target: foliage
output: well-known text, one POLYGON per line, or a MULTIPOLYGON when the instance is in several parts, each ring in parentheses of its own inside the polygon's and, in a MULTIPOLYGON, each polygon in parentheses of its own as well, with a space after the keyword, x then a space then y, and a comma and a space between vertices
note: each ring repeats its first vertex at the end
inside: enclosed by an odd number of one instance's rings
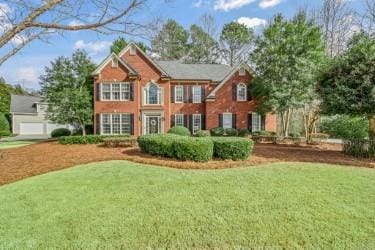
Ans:
POLYGON ((19 95, 25 95, 30 94, 20 85, 13 85, 15 86, 6 83, 4 79, 0 77, 0 113, 8 114, 10 111, 10 104, 11 96, 12 94, 19 95))
POLYGON ((329 138, 329 134, 321 133, 313 133, 312 135, 312 139, 323 140, 325 140, 329 138))
POLYGON ((231 22, 224 25, 220 38, 221 42, 224 48, 228 62, 232 67, 236 62, 236 58, 239 51, 247 44, 251 43, 253 36, 253 31, 243 24, 236 22, 231 22))
POLYGON ((95 66, 85 51, 77 50, 72 56, 72 58, 60 57, 51 63, 51 67, 46 67, 45 73, 41 78, 41 91, 47 103, 49 103, 47 111, 47 118, 54 122, 61 124, 79 124, 83 131, 83 135, 86 135, 85 126, 92 123, 93 105, 92 106, 93 98, 93 79, 90 74, 95 70, 95 66))
POLYGON ((157 156, 160 156, 172 158, 175 156, 174 146, 173 145, 174 141, 182 138, 183 137, 177 135, 171 134, 151 134, 149 135, 143 135, 139 137, 138 138, 138 144, 142 152, 157 156))
POLYGON ((211 136, 224 136, 224 132, 225 132, 224 128, 220 127, 218 127, 210 129, 210 132, 211 136))
MULTIPOLYGON (((108 135, 87 135, 85 136, 65 136, 59 137, 59 143, 64 145, 69 144, 96 144, 103 143, 103 139, 105 138, 112 137, 108 135)), ((125 134, 124 137, 127 137, 125 134)))
POLYGON ((275 16, 272 21, 263 32, 263 36, 259 37, 256 41, 256 48, 252 54, 251 59, 255 66, 256 77, 254 79, 253 84, 254 88, 253 93, 255 98, 261 101, 256 110, 262 114, 269 111, 275 111, 281 115, 282 123, 282 127, 281 136, 288 136, 290 117, 293 109, 301 108, 306 100, 309 98, 314 87, 316 75, 321 66, 325 61, 324 47, 321 38, 320 29, 308 21, 304 13, 300 12, 291 20, 287 20, 280 14, 275 16))
MULTIPOLYGON (((120 36, 114 41, 113 42, 110 48, 110 52, 118 55, 128 44, 128 43, 125 39, 125 38, 120 36)), ((144 43, 140 42, 135 42, 135 43, 142 51, 146 53, 147 47, 144 43)))
POLYGON ((344 153, 350 155, 357 157, 371 158, 375 158, 375 140, 369 140, 349 139, 351 140, 346 140, 344 141, 343 150, 344 153))
POLYGON ((185 60, 186 63, 214 63, 217 59, 217 55, 215 55, 215 51, 218 47, 218 44, 212 36, 204 31, 202 27, 194 24, 190 28, 190 39, 191 41, 189 45, 189 51, 185 60))
POLYGON ((290 132, 288 136, 291 138, 300 138, 301 136, 301 134, 297 132, 291 132, 291 134, 290 132))
POLYGON ((276 136, 276 133, 272 131, 256 131, 251 133, 253 134, 251 135, 258 136, 276 136))
POLYGON ((237 136, 237 130, 233 128, 226 128, 225 131, 225 135, 230 136, 237 136))
POLYGON ((319 130, 330 135, 331 138, 352 139, 365 139, 368 135, 368 131, 369 127, 368 120, 364 117, 355 117, 347 115, 334 115, 336 116, 326 117, 322 118, 319 126, 319 130))
POLYGON ((191 134, 189 129, 183 126, 175 126, 171 128, 170 128, 168 132, 168 133, 173 134, 179 135, 182 136, 190 136, 191 134))
POLYGON ((182 26, 178 24, 175 20, 169 19, 163 26, 162 30, 153 38, 151 42, 152 46, 153 52, 159 55, 161 60, 178 60, 185 56, 189 48, 188 43, 189 34, 182 26))
POLYGON ((10 134, 10 128, 9 123, 4 114, 2 113, 0 113, 0 137, 5 136, 9 136, 10 134))
POLYGON ((226 160, 226 159, 237 160, 245 160, 248 158, 252 151, 253 147, 253 143, 250 139, 234 137, 212 137, 212 140, 214 144, 214 156, 221 159, 226 160))
POLYGON ((321 106, 323 111, 328 114, 340 114, 368 116, 371 125, 369 128, 369 138, 375 138, 375 38, 363 33, 355 36, 349 46, 349 49, 341 56, 335 59, 331 64, 321 75, 319 81, 319 86, 318 91, 323 101, 321 106))
POLYGON ((237 132, 239 137, 245 137, 249 135, 250 133, 248 129, 246 128, 239 128, 237 132))
POLYGON ((53 138, 57 138, 63 136, 69 136, 71 135, 71 131, 69 129, 65 128, 57 128, 52 131, 51 136, 53 138))
POLYGON ((197 137, 209 137, 210 136, 210 132, 206 130, 202 130, 198 131, 195 135, 197 137))
POLYGON ((108 147, 122 147, 135 146, 137 141, 135 137, 131 137, 129 134, 129 136, 113 137, 111 137, 103 138, 104 145, 108 147))

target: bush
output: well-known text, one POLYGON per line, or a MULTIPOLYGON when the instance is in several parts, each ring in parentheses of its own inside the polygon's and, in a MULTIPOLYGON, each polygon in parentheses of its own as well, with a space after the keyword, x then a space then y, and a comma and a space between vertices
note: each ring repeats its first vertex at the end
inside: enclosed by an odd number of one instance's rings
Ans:
POLYGON ((248 158, 252 151, 253 147, 253 141, 245 138, 231 137, 212 137, 212 138, 214 145, 214 156, 221 159, 241 160, 245 160, 248 158))
POLYGON ((202 131, 198 131, 195 135, 197 137, 206 137, 210 136, 210 132, 205 130, 200 130, 202 131))
POLYGON ((368 134, 369 127, 368 120, 364 117, 354 117, 346 115, 334 115, 336 116, 322 118, 322 120, 319 125, 319 130, 324 133, 329 134, 331 138, 350 139, 363 139, 367 138, 368 134))
POLYGON ((173 134, 179 135, 182 136, 190 136, 191 134, 188 128, 181 126, 175 126, 171 128, 168 132, 168 133, 173 134))
POLYGON ((53 138, 57 138, 63 136, 69 136, 71 135, 71 131, 69 129, 65 128, 57 128, 52 131, 51 136, 53 138))
POLYGON ((233 128, 226 128, 225 130, 225 134, 228 136, 237 136, 237 130, 233 128))
MULTIPOLYGON (((103 143, 103 139, 106 138, 113 137, 115 136, 107 135, 87 135, 85 136, 65 136, 59 137, 59 143, 64 145, 69 144, 96 144, 103 143)), ((128 135, 124 135, 121 137, 129 137, 128 135)))
POLYGON ((136 145, 136 141, 135 137, 126 137, 122 136, 124 137, 113 137, 103 138, 104 145, 108 147, 127 147, 134 146, 136 145))
POLYGON ((277 132, 269 131, 256 131, 251 133, 253 134, 251 135, 256 136, 263 136, 270 137, 278 135, 275 133, 277 132))
POLYGON ((353 139, 351 140, 345 140, 344 143, 343 147, 343 151, 345 154, 357 157, 371 158, 375 158, 375 140, 365 140, 353 139))
POLYGON ((239 128, 237 133, 239 137, 245 137, 249 135, 249 130, 245 128, 239 128))
POLYGON ((301 134, 296 132, 291 132, 290 134, 289 132, 289 137, 292 138, 300 138, 301 136, 301 134))
POLYGON ((224 136, 224 128, 220 127, 215 127, 217 128, 212 128, 210 131, 211 136, 224 136))
POLYGON ((3 113, 0 113, 0 137, 5 136, 9 136, 10 134, 10 128, 9 123, 7 119, 3 113))
POLYGON ((188 160, 202 162, 208 161, 212 159, 213 153, 213 144, 210 138, 204 138, 182 137, 177 135, 169 134, 157 134, 153 135, 143 135, 138 138, 138 144, 142 152, 147 153, 153 155, 174 158, 181 160, 188 160))

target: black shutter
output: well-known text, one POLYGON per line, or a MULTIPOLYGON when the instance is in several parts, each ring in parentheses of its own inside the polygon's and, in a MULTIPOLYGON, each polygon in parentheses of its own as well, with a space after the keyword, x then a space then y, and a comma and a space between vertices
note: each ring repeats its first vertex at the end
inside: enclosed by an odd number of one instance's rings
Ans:
POLYGON ((232 101, 237 101, 237 87, 236 83, 233 83, 232 86, 232 101))
POLYGON ((205 99, 205 90, 204 86, 201 86, 201 102, 203 103, 205 99))
POLYGON ((201 115, 201 130, 206 130, 206 126, 204 125, 206 125, 206 121, 205 117, 206 119, 205 115, 201 115))
POLYGON ((171 97, 171 103, 175 103, 175 86, 171 86, 170 90, 171 89, 170 95, 171 97))
POLYGON ((100 101, 100 93, 101 95, 100 91, 100 88, 101 86, 99 82, 97 85, 96 83, 96 101, 100 101))
POLYGON ((189 121, 188 125, 189 123, 188 127, 191 133, 193 132, 193 115, 189 115, 189 119, 188 119, 189 121))
POLYGON ((264 131, 265 131, 266 116, 267 115, 262 115, 261 118, 261 130, 264 131))
POLYGON ((236 129, 237 128, 236 123, 236 114, 232 114, 232 128, 236 129))
POLYGON ((184 102, 187 103, 189 102, 189 86, 184 86, 184 102))
POLYGON ((171 128, 175 126, 175 115, 171 115, 171 119, 170 117, 171 122, 170 126, 171 128))
POLYGON ((189 102, 189 103, 193 103, 193 92, 192 94, 193 91, 192 90, 193 86, 189 86, 188 91, 189 100, 188 98, 189 102))
POLYGON ((252 131, 252 113, 249 113, 248 116, 248 129, 251 134, 252 131))
POLYGON ((100 114, 96 114, 95 117, 95 134, 98 135, 100 134, 100 114))
POLYGON ((130 83, 130 101, 134 101, 134 83, 130 83))
POLYGON ((188 115, 184 115, 184 127, 188 128, 189 126, 188 119, 188 115))
POLYGON ((247 94, 247 99, 248 101, 252 101, 253 99, 253 87, 251 83, 249 86, 248 84, 247 91, 248 89, 247 94))
POLYGON ((220 114, 218 115, 219 119, 219 127, 223 127, 223 114, 220 114))

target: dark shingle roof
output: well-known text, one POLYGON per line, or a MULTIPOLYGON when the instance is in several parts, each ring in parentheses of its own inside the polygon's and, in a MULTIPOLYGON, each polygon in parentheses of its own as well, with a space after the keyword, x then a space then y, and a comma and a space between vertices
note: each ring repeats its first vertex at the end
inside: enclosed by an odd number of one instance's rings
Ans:
POLYGON ((160 67, 166 71, 166 73, 174 79, 197 80, 210 80, 219 82, 225 78, 227 74, 231 71, 231 67, 227 65, 219 64, 185 64, 180 61, 155 61, 160 67))
POLYGON ((35 103, 41 102, 41 98, 39 97, 31 96, 11 95, 11 99, 10 112, 23 113, 37 113, 37 111, 35 103))

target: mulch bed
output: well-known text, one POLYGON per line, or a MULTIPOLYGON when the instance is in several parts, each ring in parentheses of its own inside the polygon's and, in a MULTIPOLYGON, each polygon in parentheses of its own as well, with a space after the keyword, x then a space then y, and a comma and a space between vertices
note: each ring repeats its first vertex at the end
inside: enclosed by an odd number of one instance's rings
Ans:
POLYGON ((0 150, 0 185, 9 183, 29 177, 86 163, 111 160, 128 160, 141 163, 185 169, 217 169, 265 164, 267 163, 292 161, 303 162, 313 162, 346 165, 375 168, 375 162, 369 160, 356 158, 343 155, 337 146, 328 145, 326 146, 305 146, 301 147, 284 145, 256 144, 253 155, 246 162, 224 161, 213 161, 206 163, 184 162, 142 154, 137 148, 110 148, 94 145, 61 145, 56 142, 44 142, 18 148, 0 150))

